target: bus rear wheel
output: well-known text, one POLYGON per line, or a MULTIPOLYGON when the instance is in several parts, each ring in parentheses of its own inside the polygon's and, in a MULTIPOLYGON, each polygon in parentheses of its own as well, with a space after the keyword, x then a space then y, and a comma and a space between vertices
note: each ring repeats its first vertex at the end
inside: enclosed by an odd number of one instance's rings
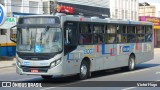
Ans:
POLYGON ((41 77, 46 80, 48 80, 52 79, 52 76, 50 75, 42 75, 41 77))
POLYGON ((82 61, 80 68, 80 72, 78 76, 80 80, 83 80, 88 78, 89 74, 89 65, 86 61, 82 61))
POLYGON ((130 56, 129 61, 128 65, 129 63, 128 67, 128 70, 131 71, 135 69, 135 57, 134 56, 130 56))
POLYGON ((128 66, 127 66, 120 68, 124 71, 131 71, 135 69, 135 58, 132 54, 129 58, 128 62, 128 66))

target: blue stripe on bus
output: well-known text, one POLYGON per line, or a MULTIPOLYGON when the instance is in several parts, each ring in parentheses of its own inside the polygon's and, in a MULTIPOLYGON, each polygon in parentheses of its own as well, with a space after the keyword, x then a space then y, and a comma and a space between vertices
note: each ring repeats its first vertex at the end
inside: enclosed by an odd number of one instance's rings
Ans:
POLYGON ((105 44, 102 44, 102 52, 103 56, 105 54, 112 54, 110 52, 106 52, 106 48, 105 44))

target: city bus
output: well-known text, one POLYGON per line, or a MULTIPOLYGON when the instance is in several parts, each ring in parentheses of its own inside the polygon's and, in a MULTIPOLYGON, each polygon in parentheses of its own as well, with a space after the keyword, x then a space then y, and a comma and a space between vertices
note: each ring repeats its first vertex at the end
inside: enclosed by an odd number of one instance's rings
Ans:
MULTIPOLYGON (((21 75, 39 75, 43 78, 48 80, 54 77, 62 77, 72 75, 77 75, 81 79, 86 79, 91 76, 91 72, 110 69, 117 68, 122 68, 126 70, 134 70, 136 65, 153 59, 154 54, 153 37, 153 24, 149 22, 144 22, 127 20, 113 19, 108 18, 88 17, 80 16, 57 14, 59 15, 40 15, 20 17, 17 23, 18 24, 12 28, 17 28, 16 38, 9 38, 16 43, 16 72, 21 75)), ((13 31, 11 27, 11 36, 13 31)))

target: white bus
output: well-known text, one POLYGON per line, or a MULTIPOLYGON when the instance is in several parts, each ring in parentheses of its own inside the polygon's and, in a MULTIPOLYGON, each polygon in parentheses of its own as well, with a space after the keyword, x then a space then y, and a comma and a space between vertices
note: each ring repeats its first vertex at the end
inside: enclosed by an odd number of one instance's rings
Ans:
MULTIPOLYGON (((41 75, 44 79, 48 79, 59 76, 60 77, 71 75, 78 75, 80 79, 85 79, 91 76, 91 72, 109 69, 122 67, 129 70, 134 70, 136 64, 139 64, 153 59, 154 54, 153 37, 153 24, 149 22, 144 22, 124 20, 116 20, 107 18, 103 19, 94 17, 88 18, 81 16, 66 15, 44 16, 37 16, 33 16, 21 17, 15 27, 17 27, 17 40, 11 38, 11 40, 17 43, 16 52, 16 56, 17 60, 16 65, 16 70, 18 74, 23 75, 41 75)), ((12 27, 11 32, 12 34, 12 27)))

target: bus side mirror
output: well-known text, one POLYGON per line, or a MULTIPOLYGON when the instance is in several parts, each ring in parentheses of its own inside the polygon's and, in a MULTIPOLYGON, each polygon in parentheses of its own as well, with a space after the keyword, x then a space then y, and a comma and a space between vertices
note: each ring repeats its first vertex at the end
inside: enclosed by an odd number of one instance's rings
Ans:
POLYGON ((16 43, 16 35, 17 31, 16 26, 14 26, 10 28, 10 40, 16 43))

